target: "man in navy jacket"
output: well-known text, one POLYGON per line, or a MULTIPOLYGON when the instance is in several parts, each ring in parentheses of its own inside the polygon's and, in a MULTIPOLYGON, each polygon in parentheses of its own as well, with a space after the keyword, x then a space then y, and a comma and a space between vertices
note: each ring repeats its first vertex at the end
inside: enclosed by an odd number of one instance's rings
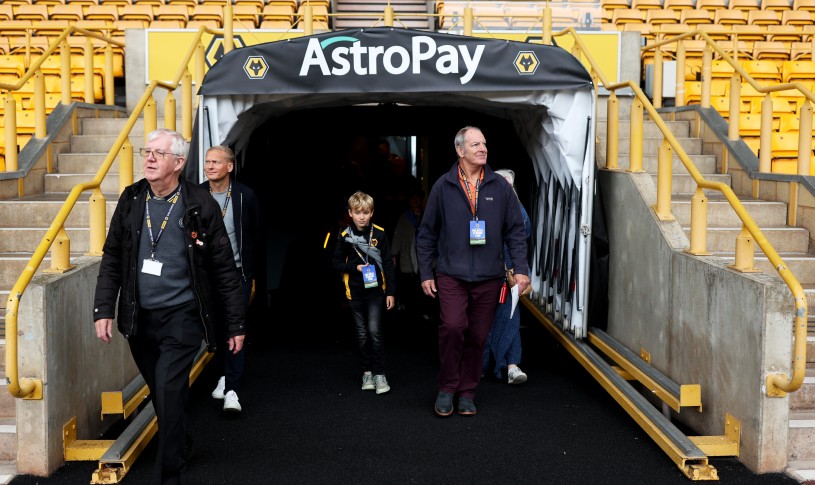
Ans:
POLYGON ((503 244, 508 246, 520 294, 530 284, 525 231, 518 200, 509 184, 495 174, 487 164, 486 140, 480 129, 469 126, 459 130, 455 138, 455 148, 459 158, 448 173, 438 179, 431 190, 417 239, 417 253, 422 289, 426 295, 439 298, 441 323, 439 331, 439 351, 440 367, 437 384, 438 392, 434 409, 438 416, 452 415, 454 397, 458 397, 458 414, 465 416, 476 415, 476 408, 473 399, 482 371, 483 348, 491 326, 505 272, 502 256, 503 244))

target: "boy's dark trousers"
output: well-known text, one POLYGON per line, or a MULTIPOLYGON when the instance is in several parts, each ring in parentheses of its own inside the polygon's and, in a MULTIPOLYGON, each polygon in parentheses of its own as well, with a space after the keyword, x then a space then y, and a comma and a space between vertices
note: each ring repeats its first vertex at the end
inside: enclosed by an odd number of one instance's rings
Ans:
POLYGON ((377 295, 360 300, 349 300, 349 306, 354 318, 356 339, 362 372, 370 371, 375 375, 385 374, 385 356, 383 322, 383 316, 385 304, 384 295, 378 291, 377 295))

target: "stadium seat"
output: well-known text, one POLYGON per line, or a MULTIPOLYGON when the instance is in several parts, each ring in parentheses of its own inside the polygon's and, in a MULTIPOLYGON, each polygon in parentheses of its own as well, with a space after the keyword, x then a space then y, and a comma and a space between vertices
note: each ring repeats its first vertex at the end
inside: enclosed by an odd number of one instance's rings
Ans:
POLYGON ((710 24, 713 20, 713 13, 708 10, 696 10, 686 9, 681 11, 680 18, 680 23, 694 27, 699 24, 710 24))
POLYGON ((765 60, 754 59, 750 60, 741 61, 742 68, 754 79, 759 80, 769 80, 780 83, 782 78, 779 66, 773 60, 763 59, 765 60))
POLYGON ((113 25, 119 18, 118 10, 116 5, 113 5, 106 2, 106 3, 99 5, 89 5, 85 11, 85 20, 100 20, 105 22, 109 25, 113 25))
POLYGON ((99 0, 70 0, 70 4, 79 5, 83 8, 83 12, 88 6, 93 5, 99 5, 99 0))
POLYGON ((221 29, 216 20, 191 20, 187 23, 185 28, 198 30, 201 26, 213 29, 221 29))
POLYGON ((668 9, 677 10, 694 9, 694 0, 664 0, 663 8, 668 9))
POLYGON ((147 28, 154 18, 153 9, 151 5, 141 4, 124 5, 119 12, 119 20, 132 20, 141 21, 144 27, 147 28))
POLYGON ((717 25, 747 25, 747 17, 744 12, 739 10, 718 9, 714 11, 714 18, 713 23, 717 25))
POLYGON ((789 60, 789 50, 783 42, 775 41, 756 41, 753 46, 752 57, 756 60, 770 59, 777 60, 789 60))
POLYGON ((73 22, 79 21, 84 19, 84 11, 81 4, 74 3, 59 5, 55 5, 50 8, 49 20, 65 20, 73 22))
POLYGON ((750 41, 748 42, 762 41, 766 41, 766 29, 762 29, 760 26, 742 25, 734 24, 736 25, 731 25, 731 29, 738 34, 739 40, 750 41))
POLYGON ((189 15, 190 13, 187 6, 173 3, 174 4, 159 5, 154 11, 154 20, 174 20, 179 21, 185 24, 189 21, 189 15))
POLYGON ((760 9, 760 5, 758 0, 729 0, 728 9, 735 10, 747 11, 760 9))
POLYGON ((780 16, 775 11, 769 10, 753 10, 748 12, 748 25, 758 26, 777 25, 781 24, 780 16))
POLYGON ((37 3, 38 4, 23 5, 19 5, 13 8, 14 14, 14 19, 19 20, 43 21, 48 19, 48 8, 45 4, 37 3))
POLYGON ((739 136, 744 137, 757 137, 760 135, 761 115, 760 113, 749 113, 739 112, 739 136))
POLYGON ((795 42, 801 41, 803 33, 801 27, 790 25, 768 25, 766 27, 768 35, 767 36, 767 40, 784 42, 788 44, 795 42))
MULTIPOLYGON (((236 24, 240 22, 242 28, 248 28, 253 29, 258 27, 261 10, 255 5, 247 4, 233 5, 233 17, 236 21, 236 24)), ((315 16, 317 15, 315 9, 315 16)))
POLYGON ((696 9, 701 10, 712 10, 727 9, 727 4, 726 0, 696 0, 696 9))
POLYGON ((11 4, 0 4, 0 22, 12 20, 14 17, 14 13, 11 4))
POLYGON ((612 23, 616 25, 620 28, 627 23, 643 23, 645 18, 644 12, 636 9, 616 9, 612 11, 612 23))
POLYGON ((44 21, 33 22, 33 26, 35 29, 32 35, 41 36, 52 38, 57 37, 62 33, 64 29, 70 26, 69 20, 46 20, 44 21))
POLYGON ((294 20, 295 8, 290 4, 266 4, 262 10, 261 17, 263 21, 287 21, 290 25, 294 20))
POLYGON ((223 9, 215 5, 199 4, 192 9, 191 20, 213 20, 217 22, 220 29, 223 25, 223 9))
POLYGON ((815 81, 815 63, 811 60, 791 60, 782 63, 781 74, 781 78, 782 82, 787 83, 805 81, 815 81))
POLYGON ((264 0, 234 0, 234 5, 250 5, 255 7, 259 12, 265 7, 266 3, 264 0))
MULTIPOLYGON (((712 40, 721 42, 729 40, 730 36, 731 36, 730 25, 726 24, 716 24, 715 22, 708 24, 697 24, 693 25, 694 28, 706 33, 712 40)), ((700 40, 701 36, 699 36, 700 40)))
POLYGON ((280 19, 272 19, 268 20, 263 20, 259 27, 260 29, 281 30, 289 30, 292 26, 292 22, 288 20, 280 19))
POLYGON ((677 24, 679 21, 679 14, 676 10, 658 9, 651 9, 646 11, 645 23, 649 25, 677 24))
POLYGON ((768 10, 779 11, 788 10, 792 8, 791 0, 761 0, 760 4, 761 10, 768 10))
POLYGON ((626 9, 631 8, 631 3, 627 0, 600 0, 600 5, 603 10, 626 9))
POLYGON ((790 60, 813 60, 812 51, 813 47, 812 42, 792 42, 790 49, 790 60))
POLYGON ((155 19, 149 24, 149 28, 154 29, 182 29, 186 27, 186 22, 179 20, 175 19, 167 20, 155 19))
POLYGON ((650 10, 654 9, 661 10, 662 8, 662 0, 631 0, 631 7, 629 8, 640 10, 650 10))

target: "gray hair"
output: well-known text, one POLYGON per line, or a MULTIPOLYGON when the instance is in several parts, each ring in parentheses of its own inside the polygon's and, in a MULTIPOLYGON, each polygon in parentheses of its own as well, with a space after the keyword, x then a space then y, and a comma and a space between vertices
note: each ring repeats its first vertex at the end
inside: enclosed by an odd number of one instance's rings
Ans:
POLYGON ((506 179, 513 187, 514 189, 515 174, 513 170, 509 169, 499 169, 494 171, 498 175, 500 175, 506 179))
POLYGON ((459 130, 456 135, 454 141, 454 147, 463 147, 464 145, 466 132, 470 130, 476 130, 480 132, 482 131, 478 128, 473 126, 466 126, 459 130))
POLYGON ((186 158, 189 147, 189 142, 187 142, 181 134, 176 131, 162 128, 155 130, 148 134, 147 141, 150 142, 161 136, 168 136, 172 139, 170 147, 170 151, 179 158, 186 158))

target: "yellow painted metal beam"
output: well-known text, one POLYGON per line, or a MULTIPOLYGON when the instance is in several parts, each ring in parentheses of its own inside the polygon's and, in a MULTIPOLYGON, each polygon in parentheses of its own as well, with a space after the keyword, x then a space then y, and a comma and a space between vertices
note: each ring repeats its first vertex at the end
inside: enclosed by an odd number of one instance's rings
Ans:
POLYGON ((76 440, 76 417, 72 417, 63 427, 63 439, 64 457, 65 461, 91 461, 100 459, 107 449, 113 444, 114 440, 76 440))
POLYGON ((106 484, 119 483, 124 476, 128 473, 133 464, 144 449, 148 444, 157 431, 157 418, 153 417, 149 424, 143 429, 139 436, 133 443, 120 460, 100 462, 99 467, 92 474, 91 484, 106 484))
POLYGON ((709 464, 707 456, 690 456, 674 442, 668 434, 662 429, 644 412, 634 402, 632 398, 613 382, 610 376, 603 371, 584 351, 576 341, 568 336, 537 307, 529 298, 521 300, 534 317, 540 321, 544 326, 555 338, 595 379, 655 442, 679 468, 687 477, 693 480, 719 480, 716 468, 709 464))
POLYGON ((688 438, 692 441, 709 456, 739 456, 740 450, 740 436, 741 426, 740 421, 733 416, 727 413, 725 417, 725 436, 689 436, 688 438))
POLYGON ((121 414, 124 419, 128 418, 149 396, 149 388, 145 383, 135 395, 125 402, 123 392, 119 391, 103 392, 101 396, 102 410, 101 408, 102 419, 107 415, 117 415, 121 414))

